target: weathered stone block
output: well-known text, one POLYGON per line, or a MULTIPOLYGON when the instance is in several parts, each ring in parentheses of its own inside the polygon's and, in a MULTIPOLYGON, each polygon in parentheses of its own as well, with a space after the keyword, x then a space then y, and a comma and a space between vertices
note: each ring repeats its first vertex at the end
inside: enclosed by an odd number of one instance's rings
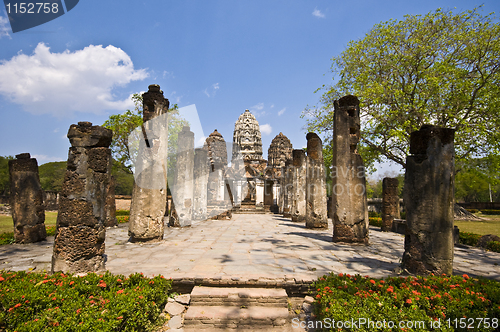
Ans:
POLYGON ((326 177, 323 161, 322 148, 322 142, 318 135, 314 133, 308 133, 306 136, 307 141, 306 186, 306 214, 305 219, 307 228, 328 228, 327 212, 326 177))
POLYGON ((110 178, 110 158, 111 152, 108 147, 111 141, 112 131, 98 126, 94 126, 89 122, 79 122, 79 125, 71 125, 68 135, 72 146, 69 150, 67 169, 59 200, 59 209, 52 261, 52 272, 60 271, 73 273, 86 272, 92 272, 104 269, 105 229, 104 224, 106 216, 106 200, 110 178))
POLYGON ((149 90, 143 94, 143 134, 154 135, 159 137, 144 137, 146 144, 140 149, 136 168, 135 180, 132 195, 129 226, 130 241, 157 241, 163 239, 164 227, 164 218, 166 213, 167 193, 166 166, 166 151, 168 151, 168 142, 167 138, 168 132, 167 123, 154 118, 166 114, 169 106, 169 101, 164 97, 159 85, 154 84, 149 86, 149 90), (158 187, 158 182, 165 184, 158 187))
POLYGON ((306 194, 307 172, 307 159, 305 151, 302 149, 296 149, 292 151, 293 159, 292 164, 294 168, 293 171, 292 203, 291 206, 291 218, 293 222, 306 222, 306 194))
POLYGON ((357 150, 357 145, 360 138, 360 117, 359 100, 354 96, 349 95, 334 101, 334 124, 333 151, 332 188, 332 203, 331 210, 334 225, 333 242, 359 243, 368 244, 369 239, 368 230, 369 225, 366 192, 366 182, 363 161, 357 150))
POLYGON ((397 178, 383 178, 382 201, 382 228, 381 226, 382 231, 391 231, 394 219, 400 219, 399 206, 398 188, 399 182, 397 178))
POLYGON ((453 268, 453 254, 454 246, 453 229, 454 213, 453 209, 454 199, 454 130, 427 125, 423 125, 420 130, 411 134, 410 143, 410 151, 413 155, 407 157, 405 179, 404 196, 407 226, 405 240, 405 250, 402 261, 402 267, 412 273, 423 275, 433 273, 451 275, 453 268))
POLYGON ((30 158, 30 153, 24 153, 16 156, 15 160, 9 160, 10 200, 11 209, 14 226, 14 238, 17 243, 29 243, 36 242, 46 239, 46 234, 44 222, 45 218, 45 209, 43 201, 43 191, 41 187, 39 179, 37 162, 35 158, 30 158))
POLYGON ((96 172, 106 173, 110 164, 111 153, 110 149, 101 147, 99 148, 90 149, 88 153, 88 167, 96 172))

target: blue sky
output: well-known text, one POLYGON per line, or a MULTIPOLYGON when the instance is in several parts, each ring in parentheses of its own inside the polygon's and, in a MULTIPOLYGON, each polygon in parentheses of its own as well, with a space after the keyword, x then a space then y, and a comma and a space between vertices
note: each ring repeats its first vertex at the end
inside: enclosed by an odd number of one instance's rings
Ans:
POLYGON ((40 163, 66 160, 69 142, 65 135, 70 125, 79 121, 89 121, 100 125, 112 114, 117 114, 134 107, 129 99, 130 94, 147 90, 148 84, 159 84, 167 98, 181 107, 195 104, 206 136, 216 128, 227 141, 232 141, 234 123, 245 109, 250 109, 261 125, 264 157, 272 139, 282 131, 297 149, 306 146, 304 121, 300 116, 305 107, 317 104, 320 96, 314 90, 332 82, 331 58, 341 53, 350 41, 360 39, 377 23, 391 19, 403 19, 404 14, 425 14, 438 8, 461 11, 484 4, 482 14, 500 11, 500 0, 368 1, 235 1, 106 1, 82 0, 73 10, 50 22, 22 32, 12 33, 4 9, 0 10, 0 156, 30 152, 40 163))

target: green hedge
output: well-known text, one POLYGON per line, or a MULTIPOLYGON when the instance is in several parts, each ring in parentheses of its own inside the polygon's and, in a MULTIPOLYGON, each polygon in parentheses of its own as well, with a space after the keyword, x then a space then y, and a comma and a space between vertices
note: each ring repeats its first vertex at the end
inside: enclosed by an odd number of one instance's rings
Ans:
POLYGON ((486 210, 481 210, 481 213, 487 215, 500 215, 500 210, 490 210, 484 209, 486 210))
POLYGON ((465 210, 471 213, 476 213, 480 211, 477 209, 467 209, 465 210))
POLYGON ((115 216, 128 216, 130 215, 130 211, 128 210, 116 210, 115 216))
POLYGON ((459 243, 472 246, 476 246, 478 241, 481 236, 481 235, 476 234, 467 232, 460 232, 459 235, 459 243))
POLYGON ((487 243, 487 249, 495 252, 499 252, 500 254, 500 242, 498 241, 491 241, 487 243))
POLYGON ((349 330, 354 331, 462 331, 457 324, 462 324, 465 318, 474 320, 474 331, 498 331, 500 324, 500 282, 481 278, 471 278, 465 274, 461 276, 454 276, 398 277, 388 278, 384 280, 356 275, 335 274, 331 273, 320 278, 313 285, 315 302, 313 303, 315 318, 313 323, 322 322, 323 331, 349 330), (358 323, 355 328, 346 327, 339 329, 339 322, 358 323), (400 322, 412 322, 421 324, 410 329, 408 325, 398 326, 400 322), (489 318, 482 320, 479 326, 479 318, 489 318), (372 325, 367 325, 370 320, 372 325), (387 328, 382 328, 385 323, 387 328), (331 326, 332 321, 335 325, 331 326))
POLYGON ((375 226, 380 227, 382 226, 382 218, 378 217, 369 217, 369 223, 371 226, 375 226))
POLYGON ((0 278, 0 330, 5 331, 120 331, 155 331, 164 323, 164 319, 159 316, 168 299, 168 292, 171 288, 171 281, 159 276, 150 279, 138 273, 125 277, 121 275, 113 275, 108 272, 98 275, 94 273, 87 274, 84 278, 61 273, 50 275, 43 273, 9 272, 1 271, 0 278))

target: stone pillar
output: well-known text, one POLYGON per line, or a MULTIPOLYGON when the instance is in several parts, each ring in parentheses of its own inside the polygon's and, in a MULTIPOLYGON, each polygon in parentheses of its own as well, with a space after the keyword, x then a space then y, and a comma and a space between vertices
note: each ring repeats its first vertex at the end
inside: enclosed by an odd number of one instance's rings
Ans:
POLYGON ((318 135, 314 133, 308 133, 306 136, 307 141, 306 184, 306 214, 305 218, 306 224, 306 228, 328 228, 327 209, 326 176, 324 168, 324 163, 322 153, 322 142, 318 135))
POLYGON ((261 179, 257 179, 255 180, 256 188, 256 206, 263 206, 264 204, 264 181, 261 179))
POLYGON ((282 170, 282 175, 283 185, 282 189, 283 207, 283 218, 291 218, 291 203, 292 199, 293 177, 293 166, 291 162, 286 160, 284 170, 282 170))
POLYGON ((407 158, 406 165, 404 196, 407 226, 405 238, 405 250, 402 261, 402 267, 411 273, 422 275, 433 273, 438 275, 443 274, 451 275, 453 268, 454 238, 453 240, 454 204, 454 130, 424 124, 419 130, 410 134, 410 154, 407 158))
POLYGON ((274 184, 273 181, 269 180, 264 180, 264 206, 270 208, 274 205, 273 184, 274 184))
POLYGON ((106 215, 105 224, 104 222, 105 227, 113 227, 118 225, 118 223, 116 217, 116 212, 115 191, 116 181, 114 177, 115 176, 110 176, 110 179, 107 190, 106 204, 105 209, 106 207, 106 215))
POLYGON ((354 96, 349 95, 336 100, 334 104, 334 126, 333 149, 332 190, 332 210, 334 227, 333 236, 333 242, 361 243, 368 244, 369 240, 369 223, 367 206, 366 183, 363 161, 356 148, 360 138, 360 119, 359 100, 354 96))
POLYGON ((129 228, 130 241, 134 242, 155 241, 163 239, 164 229, 164 218, 166 211, 167 187, 166 171, 167 167, 166 163, 168 150, 168 126, 166 114, 169 106, 169 100, 163 97, 163 92, 158 85, 150 85, 148 92, 143 94, 143 122, 142 133, 144 137, 139 141, 140 145, 137 161, 135 167, 135 178, 131 202, 129 228))
POLYGON ((169 225, 172 227, 180 227, 191 226, 191 222, 193 217, 194 189, 194 133, 190 131, 190 126, 184 126, 182 130, 178 135, 178 142, 177 159, 174 176, 174 183, 171 188, 172 196, 175 206, 176 214, 171 214, 169 225))
POLYGON ((11 210, 14 226, 14 238, 16 243, 31 243, 41 241, 46 239, 45 218, 45 210, 43 198, 43 191, 40 184, 37 161, 35 158, 31 158, 29 153, 24 153, 16 155, 16 159, 8 161, 10 181, 10 200, 11 210))
POLYGON ((59 208, 52 260, 52 272, 60 271, 74 273, 99 271, 104 269, 105 236, 106 204, 107 191, 110 179, 111 163, 111 152, 109 148, 112 138, 112 131, 100 126, 94 126, 89 122, 79 122, 78 125, 71 125, 67 135, 71 144, 68 157, 66 172, 60 195, 59 208))
POLYGON ((306 219, 306 192, 307 166, 306 154, 304 150, 300 149, 296 149, 292 151, 293 161, 292 161, 294 169, 293 180, 292 198, 293 200, 292 206, 291 217, 293 222, 304 222, 306 219))
POLYGON ((382 196, 383 194, 382 203, 382 213, 381 211, 382 219, 382 231, 392 231, 392 225, 394 219, 400 219, 399 207, 398 186, 399 183, 397 178, 384 178, 383 183, 382 196))
POLYGON ((208 160, 208 150, 201 148, 195 149, 194 162, 194 187, 193 200, 194 198, 193 207, 193 220, 205 220, 208 218, 207 213, 207 188, 209 171, 208 160))

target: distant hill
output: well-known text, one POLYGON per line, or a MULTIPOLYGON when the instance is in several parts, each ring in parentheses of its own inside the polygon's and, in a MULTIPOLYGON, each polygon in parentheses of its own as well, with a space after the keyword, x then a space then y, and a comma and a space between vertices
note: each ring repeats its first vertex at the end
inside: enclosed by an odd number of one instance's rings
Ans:
MULTIPOLYGON (((67 164, 64 160, 63 162, 50 162, 39 166, 39 175, 42 188, 47 191, 60 191, 62 186, 67 164)), ((113 160, 112 173, 116 180, 115 194, 122 195, 131 195, 133 186, 133 174, 131 174, 117 162, 113 160)), ((8 167, 7 169, 7 178, 8 176, 8 167)))

